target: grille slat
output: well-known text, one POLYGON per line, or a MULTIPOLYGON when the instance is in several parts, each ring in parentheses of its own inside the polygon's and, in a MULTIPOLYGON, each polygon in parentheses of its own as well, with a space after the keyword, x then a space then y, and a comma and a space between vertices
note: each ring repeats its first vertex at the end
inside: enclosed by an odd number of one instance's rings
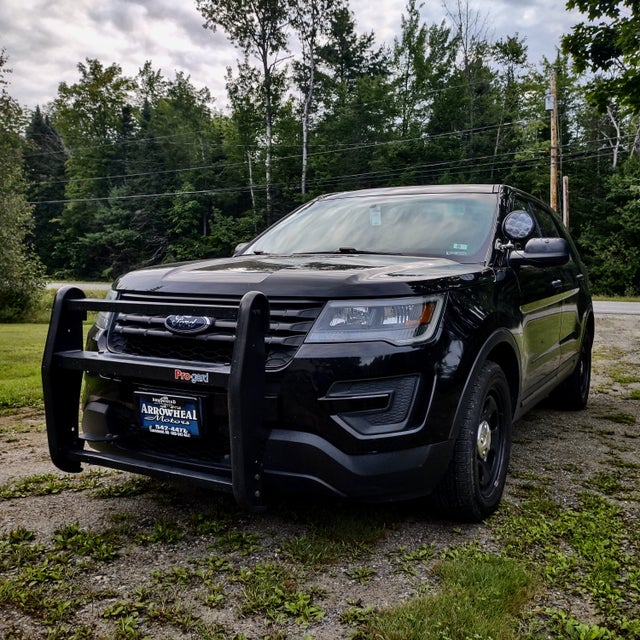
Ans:
MULTIPOLYGON (((109 333, 109 349, 114 352, 143 357, 168 358, 203 363, 229 364, 231 360, 240 300, 207 298, 200 297, 196 298, 124 294, 121 299, 129 301, 160 302, 167 304, 198 304, 210 306, 211 326, 201 333, 189 335, 171 333, 165 326, 165 316, 128 313, 115 314, 109 333)), ((270 300, 270 326, 265 338, 267 357, 266 368, 280 368, 289 362, 303 341, 323 305, 323 301, 309 300, 270 300)))

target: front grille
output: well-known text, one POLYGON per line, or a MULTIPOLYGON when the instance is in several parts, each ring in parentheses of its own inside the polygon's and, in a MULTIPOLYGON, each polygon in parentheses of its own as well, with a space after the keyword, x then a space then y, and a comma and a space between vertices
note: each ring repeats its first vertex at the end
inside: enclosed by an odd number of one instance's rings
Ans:
MULTIPOLYGON (((178 335, 165 328, 166 315, 147 315, 139 313, 116 313, 109 331, 108 346, 112 352, 144 357, 174 359, 200 363, 230 364, 235 336, 240 298, 200 298, 176 296, 160 296, 123 294, 120 299, 127 301, 212 305, 210 318, 211 324, 204 332, 188 335, 178 335)), ((283 367, 291 360, 307 334, 323 305, 322 301, 306 300, 270 300, 270 320, 269 329, 265 337, 266 357, 266 368, 273 369, 283 367)))

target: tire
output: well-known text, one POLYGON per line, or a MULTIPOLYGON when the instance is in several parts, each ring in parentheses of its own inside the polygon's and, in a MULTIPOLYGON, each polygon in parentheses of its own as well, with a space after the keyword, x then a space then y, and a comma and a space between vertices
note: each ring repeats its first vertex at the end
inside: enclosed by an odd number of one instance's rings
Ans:
POLYGON ((584 409, 587 405, 590 389, 591 371, 592 349, 593 338, 590 333, 586 333, 583 339, 577 364, 571 374, 557 389, 552 392, 551 398, 554 407, 560 410, 571 411, 576 411, 584 409))
POLYGON ((470 384, 461 402, 458 413, 458 435, 447 471, 435 490, 436 501, 444 514, 457 520, 479 522, 493 513, 499 505, 505 484, 511 445, 512 412, 510 390, 503 370, 495 362, 487 361, 470 384))

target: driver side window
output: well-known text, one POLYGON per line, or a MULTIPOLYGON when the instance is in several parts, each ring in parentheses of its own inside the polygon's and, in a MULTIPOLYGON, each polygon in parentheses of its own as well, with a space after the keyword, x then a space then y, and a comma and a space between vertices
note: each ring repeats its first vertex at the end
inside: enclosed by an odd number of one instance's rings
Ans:
POLYGON ((536 230, 533 235, 536 237, 557 237, 561 236, 556 222, 551 212, 544 209, 535 203, 518 197, 514 198, 514 209, 523 209, 530 212, 536 221, 536 230))

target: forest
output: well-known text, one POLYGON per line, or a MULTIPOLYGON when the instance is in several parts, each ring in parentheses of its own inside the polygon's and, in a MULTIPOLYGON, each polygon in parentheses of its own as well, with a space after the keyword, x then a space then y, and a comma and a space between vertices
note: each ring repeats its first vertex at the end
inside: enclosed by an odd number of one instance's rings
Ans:
MULTIPOLYGON (((308 199, 330 191, 412 184, 506 182, 550 202, 551 119, 557 116, 559 175, 569 179, 569 226, 587 264, 594 293, 631 296, 640 294, 640 61, 639 57, 640 9, 634 0, 568 0, 566 7, 579 10, 584 19, 559 41, 555 59, 530 60, 525 37, 517 33, 494 42, 487 34, 490 17, 473 10, 465 0, 446 0, 447 19, 435 25, 423 22, 417 0, 407 0, 399 34, 391 43, 379 42, 375 33, 361 33, 347 0, 196 0, 194 6, 209 29, 222 32, 238 50, 241 62, 226 71, 227 109, 219 110, 207 89, 196 89, 192 78, 180 72, 167 78, 148 60, 134 77, 126 77, 118 63, 89 58, 78 63, 75 83, 60 82, 55 99, 30 111, 11 97, 9 51, 0 52, 0 321, 15 317, 47 278, 110 280, 138 266, 231 254, 234 247, 308 199), (550 96, 558 108, 549 111, 550 96)), ((558 209, 564 207, 561 179, 557 189, 558 209)))

